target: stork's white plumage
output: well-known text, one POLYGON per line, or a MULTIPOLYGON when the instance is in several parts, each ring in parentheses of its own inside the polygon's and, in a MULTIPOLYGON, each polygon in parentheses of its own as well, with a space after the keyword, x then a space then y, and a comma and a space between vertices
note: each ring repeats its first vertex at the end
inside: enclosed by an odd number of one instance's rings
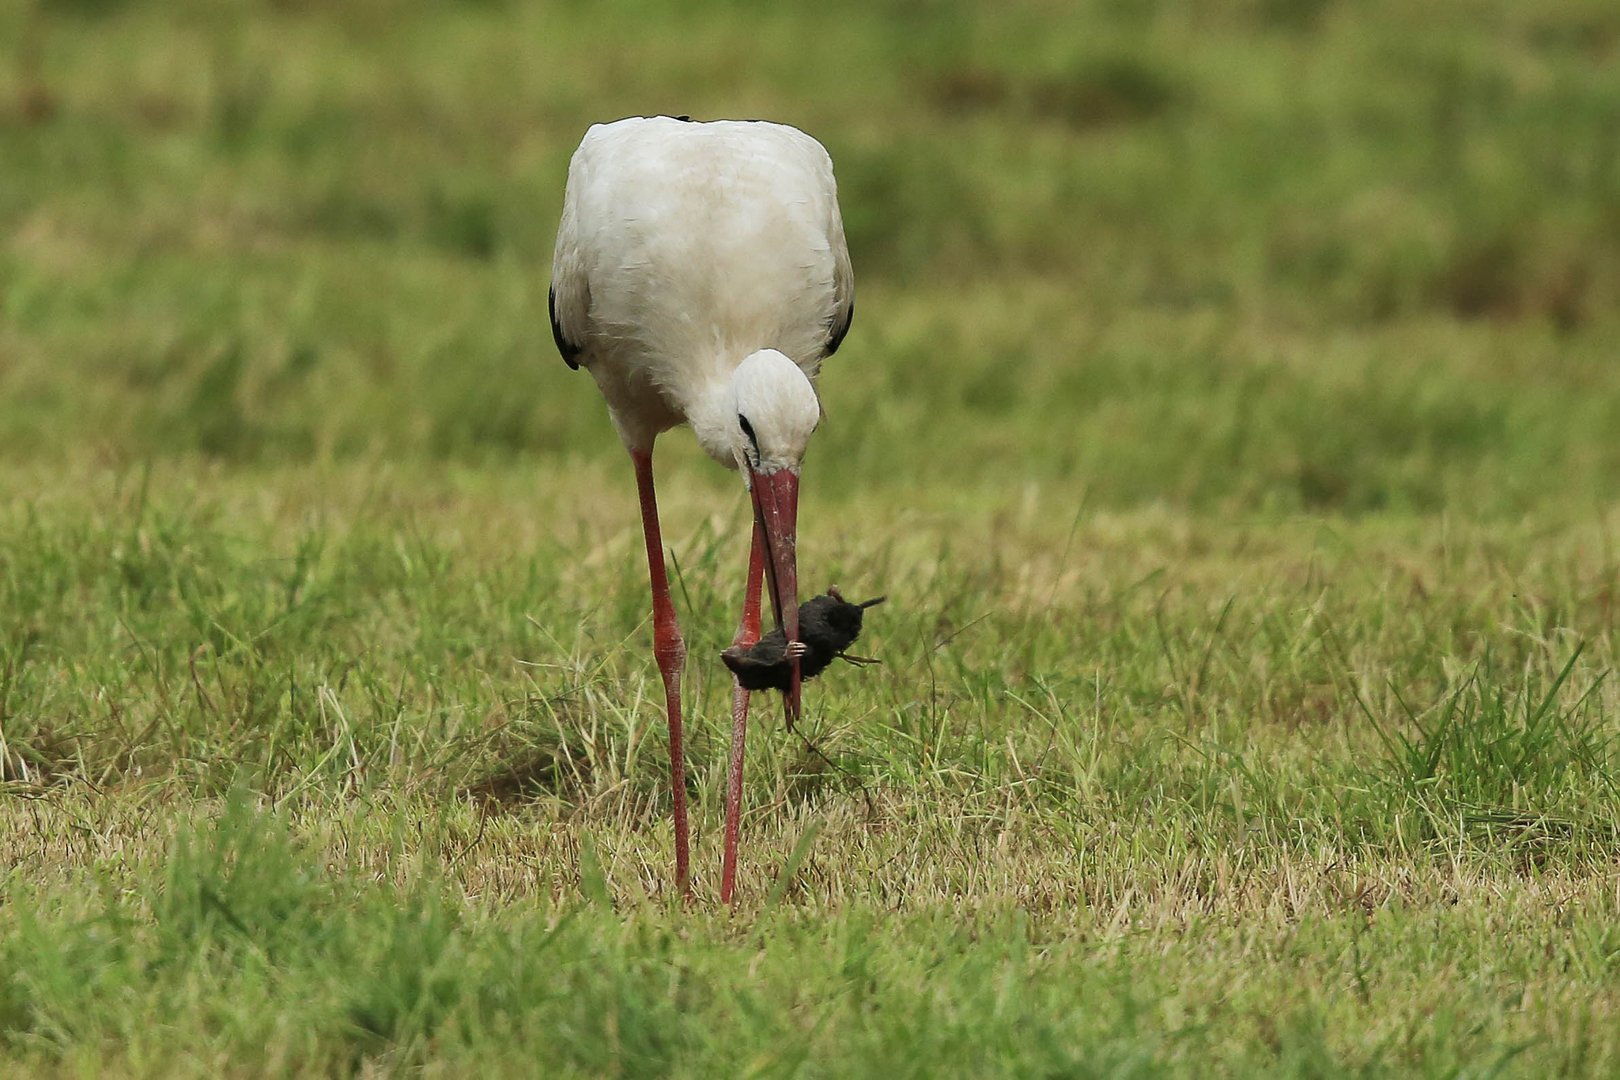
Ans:
MULTIPOLYGON (((590 128, 571 161, 556 248, 550 301, 553 332, 564 360, 593 374, 635 464, 654 602, 654 650, 665 685, 670 732, 678 888, 690 892, 680 700, 684 647, 668 592, 650 460, 656 435, 685 422, 711 457, 745 473, 756 515, 738 644, 758 639, 761 577, 769 577, 773 609, 790 642, 797 641, 796 524, 800 464, 822 411, 813 384, 822 360, 838 348, 853 315, 853 281, 829 156, 816 140, 792 127, 772 123, 636 117, 590 128)), ((748 693, 738 686, 733 698, 733 732, 721 894, 732 898, 748 693)), ((797 666, 785 704, 790 725, 799 710, 797 666)))

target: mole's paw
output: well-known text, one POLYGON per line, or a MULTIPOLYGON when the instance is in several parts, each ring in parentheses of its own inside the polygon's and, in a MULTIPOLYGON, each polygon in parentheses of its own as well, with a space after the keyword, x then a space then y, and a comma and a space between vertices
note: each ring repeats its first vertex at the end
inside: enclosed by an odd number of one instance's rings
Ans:
POLYGON ((786 657, 790 660, 800 660, 808 654, 810 650, 808 645, 802 641, 796 641, 788 644, 786 648, 786 657))

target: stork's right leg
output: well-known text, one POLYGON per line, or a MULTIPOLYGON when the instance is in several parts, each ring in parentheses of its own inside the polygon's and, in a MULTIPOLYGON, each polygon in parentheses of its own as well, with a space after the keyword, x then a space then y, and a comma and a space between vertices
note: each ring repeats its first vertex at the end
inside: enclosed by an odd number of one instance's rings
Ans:
POLYGON ((689 843, 681 703, 681 677, 685 656, 685 647, 670 594, 659 523, 650 451, 630 450, 636 476, 652 592, 654 625, 654 655, 664 683, 669 734, 677 888, 684 898, 690 898, 689 843))

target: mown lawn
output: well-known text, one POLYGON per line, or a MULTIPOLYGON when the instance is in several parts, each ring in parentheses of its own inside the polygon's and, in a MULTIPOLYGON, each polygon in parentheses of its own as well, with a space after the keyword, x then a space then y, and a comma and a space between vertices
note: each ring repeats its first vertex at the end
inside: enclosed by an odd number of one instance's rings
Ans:
POLYGON ((1620 1071, 1620 651, 1620 10, 1605 2, 1331 3, 836 4, 772 14, 720 2, 678 12, 620 4, 32 0, 0 11, 0 1073, 33 1076, 465 1075, 1604 1076, 1620 1071), (590 121, 654 111, 782 118, 819 135, 837 162, 860 292, 859 318, 822 384, 828 414, 806 467, 801 579, 889 597, 860 642, 883 666, 835 668, 809 689, 801 739, 765 700, 750 743, 740 905, 716 904, 729 678, 717 660, 736 623, 748 504, 679 432, 660 449, 666 535, 687 634, 697 903, 672 898, 666 750, 630 472, 592 384, 556 359, 543 308, 566 158, 590 121))

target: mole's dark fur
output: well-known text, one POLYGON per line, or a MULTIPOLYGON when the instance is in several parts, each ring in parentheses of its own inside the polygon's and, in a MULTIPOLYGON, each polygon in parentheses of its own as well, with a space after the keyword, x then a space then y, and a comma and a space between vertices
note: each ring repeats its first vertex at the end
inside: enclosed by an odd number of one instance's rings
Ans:
MULTIPOLYGON (((826 594, 814 597, 801 605, 799 615, 799 638, 807 650, 800 660, 801 678, 808 679, 817 676, 856 641, 862 628, 864 610, 883 602, 885 598, 880 597, 856 604, 845 601, 834 587, 826 594)), ((743 688, 752 691, 771 689, 787 691, 791 675, 785 633, 779 628, 767 634, 751 647, 734 646, 722 652, 722 658, 743 688)))

